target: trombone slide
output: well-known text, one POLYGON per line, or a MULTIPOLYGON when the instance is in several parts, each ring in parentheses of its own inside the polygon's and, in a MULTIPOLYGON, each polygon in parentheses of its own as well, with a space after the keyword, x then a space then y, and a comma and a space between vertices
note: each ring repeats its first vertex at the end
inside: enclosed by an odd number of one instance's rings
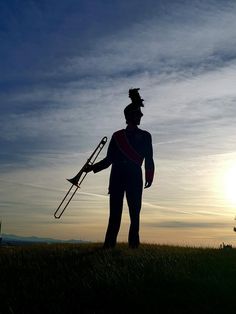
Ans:
POLYGON ((89 158, 82 168, 75 177, 74 177, 70 179, 66 179, 72 184, 68 191, 62 200, 58 207, 54 213, 54 218, 59 219, 62 215, 69 204, 85 178, 87 174, 86 169, 87 165, 93 165, 97 158, 107 141, 107 137, 103 137, 102 139, 89 158))

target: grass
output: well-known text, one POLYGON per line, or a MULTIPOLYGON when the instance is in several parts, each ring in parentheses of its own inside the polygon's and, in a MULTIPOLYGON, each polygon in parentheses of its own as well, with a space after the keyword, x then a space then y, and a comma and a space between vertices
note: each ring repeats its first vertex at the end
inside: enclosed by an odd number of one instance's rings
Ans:
POLYGON ((0 276, 1 280, 0 293, 0 313, 6 314, 13 313, 103 313, 235 313, 236 259, 236 249, 226 250, 198 248, 151 245, 145 244, 136 250, 131 250, 124 244, 119 244, 115 250, 101 250, 101 244, 84 244, 74 245, 66 244, 56 245, 39 245, 19 247, 0 248, 0 276))

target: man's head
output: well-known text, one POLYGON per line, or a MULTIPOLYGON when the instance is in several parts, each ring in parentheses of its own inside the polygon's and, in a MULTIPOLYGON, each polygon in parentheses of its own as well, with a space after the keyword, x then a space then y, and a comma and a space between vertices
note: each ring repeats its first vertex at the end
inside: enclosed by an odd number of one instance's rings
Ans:
POLYGON ((128 124, 139 125, 143 114, 141 111, 140 107, 136 105, 131 103, 124 109, 124 113, 127 125, 128 124))

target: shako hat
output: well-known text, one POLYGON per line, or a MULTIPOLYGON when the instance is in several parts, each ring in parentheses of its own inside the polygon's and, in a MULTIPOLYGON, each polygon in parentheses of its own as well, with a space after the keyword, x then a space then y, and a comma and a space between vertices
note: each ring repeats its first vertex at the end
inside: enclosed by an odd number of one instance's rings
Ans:
POLYGON ((143 115, 140 107, 144 107, 143 101, 144 101, 140 96, 138 90, 139 92, 140 88, 132 88, 134 89, 129 89, 129 96, 132 102, 127 106, 126 106, 124 110, 124 114, 127 121, 128 117, 135 113, 140 113, 141 117, 143 115))
POLYGON ((140 96, 138 90, 139 92, 140 88, 132 88, 134 89, 129 89, 129 97, 132 101, 132 105, 133 104, 140 107, 144 107, 143 101, 144 101, 140 96))

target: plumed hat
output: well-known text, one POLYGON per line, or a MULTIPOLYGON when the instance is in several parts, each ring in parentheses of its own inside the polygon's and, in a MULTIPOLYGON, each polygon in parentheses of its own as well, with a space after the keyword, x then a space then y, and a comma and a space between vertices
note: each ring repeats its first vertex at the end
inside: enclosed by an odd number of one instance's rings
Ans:
POLYGON ((140 113, 141 117, 143 115, 141 111, 140 107, 144 107, 143 101, 145 101, 140 97, 139 93, 139 89, 141 88, 132 88, 134 89, 129 89, 129 96, 132 102, 124 109, 124 114, 127 121, 128 117, 134 113, 140 113))
POLYGON ((143 101, 145 101, 140 97, 139 92, 140 88, 136 88, 132 89, 129 89, 129 96, 132 102, 132 104, 140 107, 144 107, 143 101))

